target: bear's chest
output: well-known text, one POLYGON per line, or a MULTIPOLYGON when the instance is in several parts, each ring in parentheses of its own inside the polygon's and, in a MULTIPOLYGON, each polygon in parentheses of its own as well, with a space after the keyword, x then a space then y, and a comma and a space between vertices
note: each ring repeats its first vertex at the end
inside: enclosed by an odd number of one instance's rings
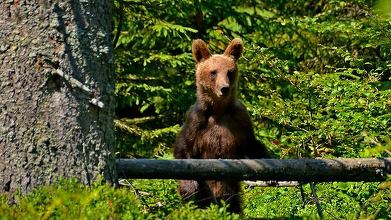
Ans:
POLYGON ((233 158, 238 158, 238 155, 240 155, 240 146, 245 145, 246 135, 244 129, 240 122, 233 117, 228 115, 217 119, 213 116, 209 117, 203 128, 199 131, 195 141, 195 149, 200 157, 205 159, 210 158, 233 158))

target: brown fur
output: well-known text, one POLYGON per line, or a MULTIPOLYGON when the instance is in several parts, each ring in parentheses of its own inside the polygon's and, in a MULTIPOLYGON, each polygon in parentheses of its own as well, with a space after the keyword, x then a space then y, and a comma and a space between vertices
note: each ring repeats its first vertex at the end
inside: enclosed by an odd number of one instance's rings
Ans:
MULTIPOLYGON (((211 55, 205 42, 199 39, 194 41, 192 46, 193 52, 193 56, 196 62, 196 73, 197 101, 189 110, 184 124, 177 138, 174 154, 175 158, 180 159, 211 159, 222 158, 226 159, 249 158, 262 158, 268 155, 265 146, 256 140, 249 115, 245 107, 237 100, 236 95, 239 77, 236 62, 240 57, 243 50, 242 40, 238 39, 232 40, 225 51, 223 55, 211 55)), ((211 203, 218 203, 222 200, 229 204, 230 211, 240 213, 240 187, 239 182, 230 180, 217 181, 213 180, 204 181, 188 180, 179 180, 179 192, 184 199, 194 198, 197 204, 203 207, 207 206, 211 203)))

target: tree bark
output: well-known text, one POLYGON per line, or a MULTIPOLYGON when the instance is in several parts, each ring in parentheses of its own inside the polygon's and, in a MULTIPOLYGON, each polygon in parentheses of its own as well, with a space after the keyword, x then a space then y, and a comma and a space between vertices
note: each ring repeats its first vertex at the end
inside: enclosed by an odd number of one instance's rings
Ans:
POLYGON ((100 176, 112 183, 116 183, 115 161, 113 155, 114 139, 113 118, 115 105, 114 100, 113 64, 111 8, 113 4, 112 0, 84 1, 71 0, 59 1, 38 0, 34 1, 22 0, 6 0, 0 2, 0 169, 0 192, 20 190, 25 193, 37 185, 48 184, 56 181, 61 177, 74 177, 87 184, 100 176))
POLYGON ((118 175, 123 178, 185 179, 195 180, 208 179, 213 179, 217 180, 224 179, 247 180, 284 181, 317 182, 344 181, 382 181, 386 179, 386 175, 391 173, 391 158, 380 158, 378 159, 287 159, 283 160, 271 159, 257 159, 253 160, 249 159, 187 159, 165 160, 135 159, 117 159, 117 165, 118 175))

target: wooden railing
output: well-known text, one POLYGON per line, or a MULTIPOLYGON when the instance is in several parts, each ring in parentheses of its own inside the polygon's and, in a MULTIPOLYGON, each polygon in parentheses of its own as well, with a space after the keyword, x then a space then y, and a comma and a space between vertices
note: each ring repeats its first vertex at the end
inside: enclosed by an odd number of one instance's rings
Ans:
POLYGON ((342 181, 340 182, 353 181, 365 181, 369 182, 378 181, 382 181, 386 179, 387 174, 391 174, 391 158, 351 159, 345 159, 340 158, 336 159, 236 159, 195 159, 165 160, 143 159, 117 159, 116 163, 119 177, 124 178, 166 179, 194 179, 198 180, 205 179, 225 179, 248 180, 281 181, 320 182, 342 181))

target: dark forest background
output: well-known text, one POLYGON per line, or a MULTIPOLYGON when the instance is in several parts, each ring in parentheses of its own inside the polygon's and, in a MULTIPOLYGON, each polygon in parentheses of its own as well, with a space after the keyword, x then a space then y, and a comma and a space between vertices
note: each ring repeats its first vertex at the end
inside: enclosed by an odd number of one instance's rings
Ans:
POLYGON ((292 1, 255 1, 218 1, 121 1, 117 2, 116 24, 122 27, 115 49, 116 55, 116 94, 118 98, 117 117, 116 121, 119 157, 159 157, 170 152, 175 136, 183 122, 186 110, 195 101, 194 64, 191 53, 192 39, 203 38, 210 46, 212 52, 221 53, 229 41, 236 37, 242 38, 245 46, 244 56, 239 60, 240 80, 239 98, 249 110, 255 125, 257 137, 261 140, 280 158, 312 157, 356 157, 387 156, 386 149, 390 149, 391 89, 391 24, 388 16, 380 16, 376 9, 385 9, 388 5, 386 0, 384 4, 371 0, 327 1, 296 0, 292 1))

